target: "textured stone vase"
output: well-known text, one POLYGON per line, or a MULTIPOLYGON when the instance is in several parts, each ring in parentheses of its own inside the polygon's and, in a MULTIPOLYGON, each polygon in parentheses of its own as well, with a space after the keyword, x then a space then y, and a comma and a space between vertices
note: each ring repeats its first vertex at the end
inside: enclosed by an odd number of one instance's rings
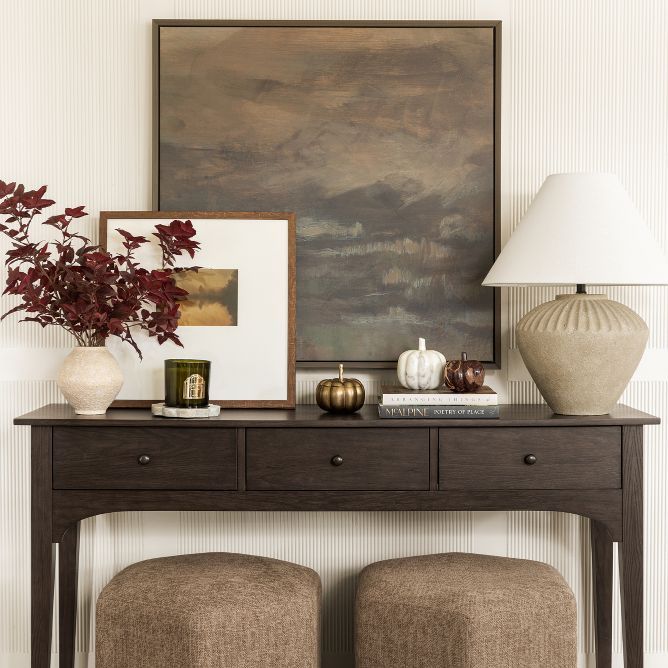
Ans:
POLYGON ((119 365, 116 360, 106 347, 75 347, 66 358, 58 374, 57 382, 58 386, 68 402, 74 409, 76 414, 87 415, 93 415, 104 414, 121 389, 123 382, 123 376, 119 365))
POLYGON ((649 334, 647 325, 635 312, 622 304, 608 299, 603 294, 565 294, 532 310, 519 321, 516 328, 517 344, 525 364, 546 402, 555 413, 570 415, 602 415, 610 412, 626 387, 642 356, 649 334))

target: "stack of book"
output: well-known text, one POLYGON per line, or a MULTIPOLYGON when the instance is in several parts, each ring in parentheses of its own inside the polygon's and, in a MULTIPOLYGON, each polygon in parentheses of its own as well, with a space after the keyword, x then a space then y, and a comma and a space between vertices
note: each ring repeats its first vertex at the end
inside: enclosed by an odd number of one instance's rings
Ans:
POLYGON ((448 389, 424 390, 412 390, 399 386, 382 386, 379 398, 378 410, 380 418, 416 418, 420 419, 429 418, 445 419, 452 418, 456 419, 469 418, 499 418, 498 394, 486 385, 474 392, 456 393, 448 389))

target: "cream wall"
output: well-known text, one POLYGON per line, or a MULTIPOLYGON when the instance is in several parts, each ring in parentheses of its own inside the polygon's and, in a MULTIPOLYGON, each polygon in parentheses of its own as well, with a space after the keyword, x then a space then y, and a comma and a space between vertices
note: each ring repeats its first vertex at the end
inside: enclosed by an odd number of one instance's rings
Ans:
MULTIPOLYGON (((503 150, 502 193, 503 233, 506 238, 548 172, 587 169, 617 172, 664 248, 668 252, 668 11, 663 0, 415 0, 331 1, 190 0, 2 0, 0 54, 2 80, 0 178, 50 185, 50 193, 61 205, 86 203, 88 210, 150 208, 151 18, 346 19, 503 19, 503 150)), ((122 567, 141 558, 202 550, 234 550, 275 556, 314 566, 324 578, 326 630, 324 644, 328 666, 350 666, 350 607, 355 574, 365 563, 384 557, 447 550, 464 550, 537 558, 553 563, 567 578, 578 595, 581 620, 580 648, 582 665, 591 662, 592 645, 588 522, 567 515, 524 513, 432 513, 129 513, 96 518, 83 522, 78 649, 83 666, 90 646, 95 596, 108 579, 122 567)), ((70 342, 57 332, 44 333, 13 318, 0 325, 2 403, 0 413, 0 667, 29 666, 29 465, 27 428, 11 427, 11 417, 59 398, 53 379, 70 342)), ((668 533, 666 524, 668 459, 662 442, 666 427, 648 429, 646 456, 646 648, 649 666, 668 666, 668 533)), ((607 292, 638 311, 651 325, 649 349, 623 400, 657 415, 668 415, 668 328, 665 288, 614 288, 607 292)), ((512 324, 532 306, 552 296, 556 290, 511 290, 503 300, 505 365, 490 381, 509 401, 532 402, 540 400, 513 345, 512 324)), ((318 373, 299 374, 301 400, 309 402, 318 373)), ((615 651, 620 652, 618 615, 615 622, 615 651)), ((92 232, 97 222, 94 214, 85 225, 92 232)), ((373 387, 379 377, 366 378, 373 387)))

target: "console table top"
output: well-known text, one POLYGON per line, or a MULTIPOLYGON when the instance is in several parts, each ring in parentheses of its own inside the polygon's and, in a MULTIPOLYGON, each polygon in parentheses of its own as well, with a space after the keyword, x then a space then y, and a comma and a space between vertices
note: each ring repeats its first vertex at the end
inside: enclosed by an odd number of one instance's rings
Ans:
POLYGON ((659 418, 619 403, 610 414, 598 416, 568 416, 554 414, 546 405, 528 404, 501 404, 499 418, 489 419, 379 419, 376 405, 366 405, 357 413, 350 415, 327 414, 315 405, 298 405, 295 410, 273 409, 222 409, 220 416, 214 418, 188 419, 165 418, 152 416, 149 409, 110 408, 104 416, 77 416, 68 404, 49 404, 15 419, 13 424, 37 426, 80 426, 113 427, 123 426, 199 428, 206 427, 251 427, 256 426, 303 427, 480 427, 535 426, 587 426, 648 425, 659 424, 659 418))

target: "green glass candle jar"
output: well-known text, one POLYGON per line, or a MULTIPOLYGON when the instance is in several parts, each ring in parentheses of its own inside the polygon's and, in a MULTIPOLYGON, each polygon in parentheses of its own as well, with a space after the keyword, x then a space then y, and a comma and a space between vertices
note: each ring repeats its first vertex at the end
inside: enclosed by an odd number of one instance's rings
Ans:
POLYGON ((165 405, 169 407, 190 408, 201 408, 209 405, 209 383, 211 362, 204 360, 182 359, 167 359, 165 363, 165 405))

